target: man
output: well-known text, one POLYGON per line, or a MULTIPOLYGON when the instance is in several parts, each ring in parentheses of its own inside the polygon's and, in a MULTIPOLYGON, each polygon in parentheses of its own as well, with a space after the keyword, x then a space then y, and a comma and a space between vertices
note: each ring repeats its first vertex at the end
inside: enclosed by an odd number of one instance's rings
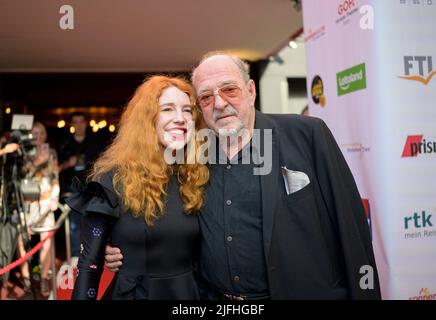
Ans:
MULTIPOLYGON (((204 280, 202 284, 207 299, 380 299, 380 294, 377 271, 367 223, 359 194, 351 173, 331 133, 322 120, 316 118, 287 115, 267 115, 255 111, 256 88, 249 76, 248 66, 238 58, 220 53, 215 53, 205 56, 192 74, 192 81, 198 95, 198 101, 206 123, 220 138, 221 147, 227 151, 227 163, 210 165, 210 182, 205 191, 205 204, 199 216, 202 234, 199 264, 199 274, 204 280), (272 130, 272 139, 263 143, 271 145, 271 171, 264 175, 253 175, 254 163, 239 165, 242 153, 248 149, 250 153, 260 153, 262 148, 249 143, 255 129, 261 131, 272 130), (242 137, 233 144, 228 138, 235 135, 242 137), (370 270, 366 275, 362 270, 370 270)), ((122 254, 115 248, 108 247, 106 259, 108 266, 114 270, 121 265, 122 254)))
MULTIPOLYGON (((64 199, 72 192, 72 181, 74 177, 77 177, 84 183, 89 170, 92 164, 99 154, 102 148, 102 143, 99 143, 95 137, 87 135, 87 122, 85 118, 85 114, 80 112, 75 112, 70 117, 71 126, 75 129, 73 134, 61 147, 59 153, 60 163, 59 168, 61 183, 61 198, 64 199)), ((76 212, 72 212, 70 217, 71 221, 70 227, 71 231, 71 239, 73 260, 72 264, 75 265, 79 256, 80 234, 80 217, 76 212)))

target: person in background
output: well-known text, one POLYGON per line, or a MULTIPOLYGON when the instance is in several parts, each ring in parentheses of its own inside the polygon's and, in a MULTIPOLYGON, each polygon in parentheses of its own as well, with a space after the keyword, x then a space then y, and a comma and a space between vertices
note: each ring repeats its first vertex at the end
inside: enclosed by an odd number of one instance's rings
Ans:
MULTIPOLYGON (((74 133, 68 137, 65 142, 61 145, 59 153, 60 163, 59 167, 61 184, 61 201, 71 195, 73 178, 76 177, 83 183, 85 183, 86 177, 90 170, 93 163, 102 150, 103 144, 94 136, 87 133, 87 122, 84 113, 76 112, 70 116, 70 124, 74 129, 74 133)), ((80 234, 80 216, 75 212, 70 212, 70 230, 71 242, 72 266, 76 266, 79 254, 80 234)))
MULTIPOLYGON (((60 190, 58 175, 58 164, 56 151, 50 147, 47 142, 47 132, 45 126, 40 122, 34 122, 32 130, 32 134, 35 139, 35 145, 36 151, 35 155, 31 161, 25 163, 26 178, 31 180, 39 185, 40 195, 38 200, 30 203, 30 209, 26 219, 27 227, 53 227, 55 223, 54 211, 57 210, 60 190)), ((41 277, 40 290, 43 297, 48 297, 50 293, 50 285, 49 274, 52 256, 51 252, 53 245, 52 238, 45 241, 39 254, 41 267, 40 272, 41 277)), ((29 264, 26 262, 21 265, 22 276, 25 285, 25 289, 29 289, 30 283, 30 279, 29 264)), ((20 237, 19 242, 19 250, 20 256, 24 256, 25 253, 22 239, 20 237)), ((39 234, 42 241, 50 232, 43 232, 39 234)), ((55 275, 56 270, 52 270, 52 276, 55 275)))

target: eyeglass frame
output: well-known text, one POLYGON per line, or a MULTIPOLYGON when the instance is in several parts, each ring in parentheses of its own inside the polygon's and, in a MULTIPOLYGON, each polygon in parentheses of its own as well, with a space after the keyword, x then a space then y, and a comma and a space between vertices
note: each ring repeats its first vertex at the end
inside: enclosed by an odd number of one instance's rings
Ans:
MULTIPOLYGON (((229 83, 217 88, 213 90, 207 90, 201 94, 197 96, 196 101, 197 108, 201 113, 202 108, 200 102, 199 103, 199 98, 206 93, 207 93, 211 92, 213 96, 213 101, 209 104, 203 107, 203 108, 213 104, 215 100, 216 95, 219 95, 223 100, 227 101, 230 99, 238 98, 237 97, 231 98, 224 94, 224 98, 220 93, 220 91, 224 88, 231 86, 234 86, 239 90, 238 97, 239 98, 242 92, 243 88, 241 88, 238 84, 234 83, 229 83)), ((249 82, 245 83, 247 85, 248 83, 249 82)))

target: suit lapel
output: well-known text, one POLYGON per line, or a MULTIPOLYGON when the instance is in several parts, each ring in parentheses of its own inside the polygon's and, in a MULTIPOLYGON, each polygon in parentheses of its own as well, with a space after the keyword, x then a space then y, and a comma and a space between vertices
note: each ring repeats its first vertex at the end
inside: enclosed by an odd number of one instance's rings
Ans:
MULTIPOLYGON (((261 190, 262 206, 263 228, 263 233, 265 260, 268 266, 270 248, 276 210, 277 202, 276 200, 278 192, 278 183, 281 177, 280 175, 279 162, 279 143, 276 131, 272 122, 268 121, 263 114, 256 112, 256 116, 255 129, 272 129, 272 149, 271 147, 272 154, 271 161, 272 159, 271 172, 268 174, 260 176, 261 190)), ((262 143, 269 143, 269 141, 263 141, 263 131, 262 133, 261 138, 262 143)))

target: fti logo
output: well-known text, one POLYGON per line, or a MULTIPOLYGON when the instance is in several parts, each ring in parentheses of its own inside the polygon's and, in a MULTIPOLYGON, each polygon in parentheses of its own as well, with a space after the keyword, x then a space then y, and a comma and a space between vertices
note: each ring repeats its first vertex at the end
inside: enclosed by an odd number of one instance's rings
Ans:
POLYGON ((407 137, 405 145, 403 151, 402 156, 403 158, 408 157, 417 157, 418 154, 427 154, 436 153, 436 142, 426 140, 423 135, 411 135, 407 137))
POLYGON ((426 86, 429 84, 436 72, 433 68, 432 56, 404 56, 404 76, 400 76, 399 78, 406 80, 412 81, 416 81, 426 86))

